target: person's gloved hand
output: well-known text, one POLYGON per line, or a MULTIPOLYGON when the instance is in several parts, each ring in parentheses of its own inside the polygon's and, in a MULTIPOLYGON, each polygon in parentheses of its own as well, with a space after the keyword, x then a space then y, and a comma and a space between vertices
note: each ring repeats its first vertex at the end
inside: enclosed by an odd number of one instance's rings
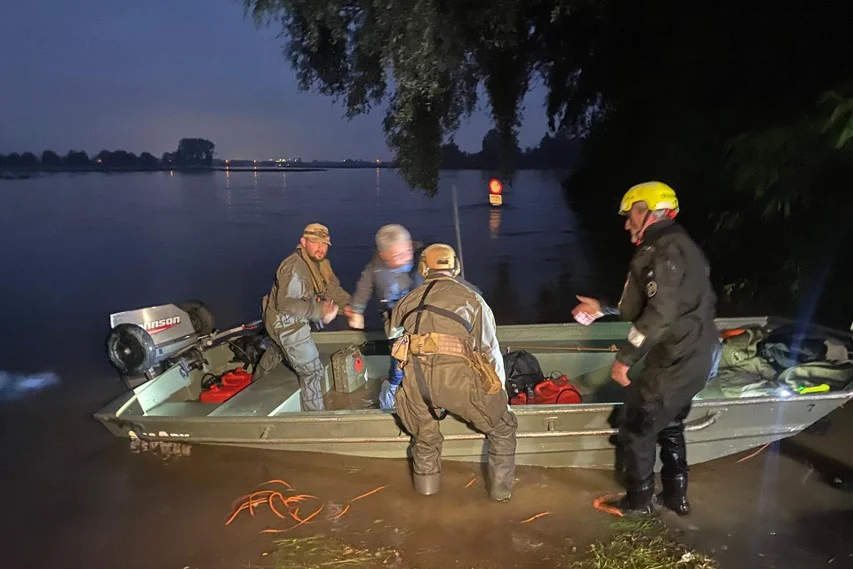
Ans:
POLYGON ((393 385, 388 381, 383 381, 380 391, 379 397, 380 409, 387 410, 391 410, 395 408, 396 393, 399 386, 393 385))

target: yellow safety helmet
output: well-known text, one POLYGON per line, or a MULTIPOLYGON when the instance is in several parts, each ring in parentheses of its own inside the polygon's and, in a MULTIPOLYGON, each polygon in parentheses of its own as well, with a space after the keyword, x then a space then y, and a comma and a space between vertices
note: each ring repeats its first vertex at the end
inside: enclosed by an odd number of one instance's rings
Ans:
POLYGON ((626 192, 621 201, 619 215, 627 216, 633 205, 638 202, 645 202, 650 210, 671 210, 673 213, 672 218, 679 210, 679 203, 675 192, 671 187, 664 183, 656 181, 650 181, 633 186, 626 192))
POLYGON ((453 276, 457 276, 461 269, 455 252, 453 248, 446 244, 438 243, 429 246, 425 248, 420 257, 418 267, 418 272, 425 277, 432 271, 450 271, 453 276))

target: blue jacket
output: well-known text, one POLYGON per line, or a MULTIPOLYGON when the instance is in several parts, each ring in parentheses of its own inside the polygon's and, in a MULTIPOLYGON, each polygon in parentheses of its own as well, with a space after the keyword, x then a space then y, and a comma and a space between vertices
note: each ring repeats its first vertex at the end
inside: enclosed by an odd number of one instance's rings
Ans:
POLYGON ((417 273, 415 264, 413 262, 397 269, 389 269, 376 252, 369 263, 364 267, 351 300, 350 305, 356 313, 363 314, 373 292, 381 306, 382 311, 391 310, 397 301, 423 282, 423 278, 417 273))

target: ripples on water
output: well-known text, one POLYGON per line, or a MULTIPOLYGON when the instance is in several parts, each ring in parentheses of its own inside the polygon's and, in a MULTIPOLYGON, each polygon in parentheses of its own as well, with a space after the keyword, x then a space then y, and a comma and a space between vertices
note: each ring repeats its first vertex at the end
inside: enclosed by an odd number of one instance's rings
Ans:
MULTIPOLYGON (((345 288, 352 290, 363 266, 371 257, 375 230, 387 222, 406 224, 416 238, 428 242, 444 241, 455 245, 450 185, 457 185, 465 276, 483 290, 500 324, 565 320, 574 294, 589 291, 595 274, 575 218, 560 189, 560 172, 520 172, 505 193, 505 206, 494 210, 486 202, 489 173, 476 171, 443 172, 439 195, 433 199, 409 190, 395 171, 364 169, 290 173, 204 173, 60 174, 0 184, 0 214, 7 245, 0 256, 8 274, 0 283, 4 327, 0 369, 29 372, 65 367, 110 373, 103 344, 111 312, 196 297, 210 304, 220 327, 258 317, 260 300, 268 290, 278 263, 293 250, 304 226, 316 220, 330 226, 333 244, 329 257, 345 288)), ((372 325, 380 324, 372 310, 372 325)))

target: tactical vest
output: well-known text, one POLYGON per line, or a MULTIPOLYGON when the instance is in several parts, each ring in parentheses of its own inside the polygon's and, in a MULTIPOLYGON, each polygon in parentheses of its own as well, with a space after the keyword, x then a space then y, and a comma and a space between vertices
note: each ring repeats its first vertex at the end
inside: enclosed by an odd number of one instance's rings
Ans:
POLYGON ((446 414, 442 409, 442 416, 438 417, 434 410, 422 369, 421 358, 431 355, 443 355, 461 358, 473 369, 480 380, 480 386, 486 393, 491 395, 499 392, 502 386, 499 376, 484 353, 474 348, 471 342, 452 335, 435 332, 420 333, 420 326, 422 315, 426 311, 451 320, 460 325, 470 337, 474 326, 461 316, 447 309, 427 304, 427 297, 440 278, 429 283, 418 305, 403 316, 399 322, 405 329, 405 322, 414 315, 416 319, 412 332, 404 333, 392 346, 391 355, 400 362, 400 366, 403 370, 410 362, 413 367, 420 392, 432 415, 438 419, 443 419, 446 414))

